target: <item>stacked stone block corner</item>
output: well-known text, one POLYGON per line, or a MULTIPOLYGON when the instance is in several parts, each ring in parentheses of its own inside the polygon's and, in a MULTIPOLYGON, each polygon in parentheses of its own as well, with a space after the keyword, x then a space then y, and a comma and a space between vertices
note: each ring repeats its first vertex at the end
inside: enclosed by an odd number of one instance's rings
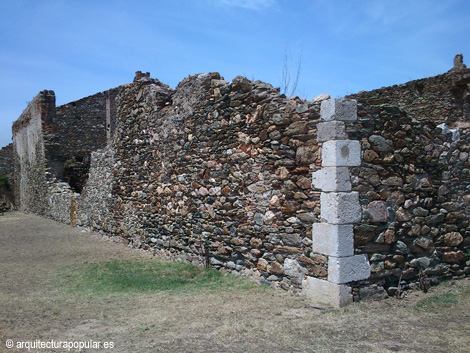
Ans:
MULTIPOLYGON (((322 223, 312 225, 312 250, 328 257, 328 277, 324 280, 307 278, 304 282, 304 292, 314 300, 318 300, 319 292, 323 295, 325 291, 330 294, 328 304, 338 307, 344 305, 352 300, 351 288, 348 283, 365 279, 370 276, 370 267, 366 255, 354 255, 354 238, 353 225, 360 222, 362 215, 358 193, 351 190, 350 173, 348 167, 357 167, 361 165, 360 145, 359 141, 347 140, 344 121, 353 121, 357 119, 357 106, 356 101, 347 99, 330 99, 321 102, 321 120, 326 121, 317 125, 317 135, 319 140, 323 141, 322 150, 322 169, 312 174, 312 186, 322 190, 320 198, 321 216, 322 223)), ((327 300, 322 298, 323 303, 327 300)))

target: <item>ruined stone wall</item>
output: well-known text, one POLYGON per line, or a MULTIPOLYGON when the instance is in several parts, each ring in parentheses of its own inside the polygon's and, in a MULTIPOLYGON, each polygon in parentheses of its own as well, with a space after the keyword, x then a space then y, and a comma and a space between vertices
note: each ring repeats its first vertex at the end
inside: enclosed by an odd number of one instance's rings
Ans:
POLYGON ((95 230, 108 234, 112 234, 114 221, 113 214, 114 199, 112 195, 112 188, 114 181, 114 153, 110 146, 104 149, 92 152, 89 176, 86 184, 81 194, 76 196, 76 207, 77 225, 89 227, 95 230))
POLYGON ((52 181, 54 182, 48 182, 47 193, 48 211, 46 215, 49 218, 66 224, 75 225, 77 224, 76 219, 76 206, 75 198, 80 195, 73 192, 73 191, 68 183, 64 182, 52 181))
MULTIPOLYGON (((460 70, 452 70, 444 74, 428 78, 411 81, 403 84, 386 87, 366 92, 362 91, 357 94, 347 96, 348 98, 366 101, 368 105, 381 105, 386 104, 396 106, 418 121, 432 121, 437 125, 445 122, 451 128, 465 125, 470 122, 470 92, 469 88, 470 80, 470 69, 462 69, 460 70)), ((364 113, 359 111, 359 116, 364 113)))
POLYGON ((120 90, 119 87, 55 108, 55 96, 53 91, 43 91, 31 102, 13 126, 13 143, 15 172, 14 181, 15 195, 19 198, 17 203, 22 211, 37 213, 68 224, 77 225, 77 201, 88 177, 92 152, 106 146, 111 139, 112 131, 116 124, 116 114, 115 98, 120 90))
POLYGON ((396 106, 417 120, 432 121, 437 125, 445 122, 449 127, 459 126, 464 122, 470 122, 470 93, 469 89, 470 79, 470 69, 461 69, 463 70, 450 71, 444 74, 436 76, 408 82, 403 84, 385 87, 367 92, 361 92, 357 94, 348 96, 348 98, 366 100, 368 105, 378 105, 387 104, 396 106))
POLYGON ((14 125, 15 178, 21 209, 45 215, 65 223, 89 227, 107 234, 123 236, 132 247, 147 249, 166 257, 198 263, 208 262, 211 266, 247 275, 282 288, 299 290, 305 278, 309 278, 314 292, 319 282, 327 293, 334 283, 350 292, 351 280, 355 299, 393 295, 401 288, 421 286, 470 273, 470 230, 469 226, 470 198, 468 108, 468 70, 463 69, 431 78, 354 95, 354 113, 344 121, 336 117, 323 117, 323 128, 334 129, 332 136, 325 130, 319 142, 316 125, 320 120, 320 102, 285 97, 270 85, 240 77, 228 83, 216 73, 189 76, 174 90, 145 74, 139 73, 133 83, 53 109, 53 94, 49 91, 41 92, 14 125), (322 186, 326 206, 328 197, 360 197, 359 224, 355 218, 343 223, 326 219, 320 200, 320 189, 312 189, 311 174, 318 171, 315 184, 322 186), (323 247, 311 242, 323 238, 311 233, 312 229, 354 229, 354 247, 345 252, 314 252, 323 247), (321 159, 327 143, 336 151, 345 143, 357 150, 358 163, 330 165, 321 159), (91 164, 79 173, 84 177, 80 190, 57 179, 67 180, 66 163, 80 171, 78 156, 83 151, 91 164), (355 263, 356 259, 361 259, 362 276, 349 276, 345 283, 342 279, 343 264, 355 263), (328 189, 318 175, 327 175, 329 166, 335 188, 328 189), (328 263, 336 265, 329 274, 328 263), (47 165, 52 172, 46 179, 47 165))
POLYGON ((13 174, 14 170, 13 155, 13 145, 12 143, 0 149, 0 175, 8 176, 13 174))
MULTIPOLYGON (((4 204, 6 208, 10 208, 14 203, 14 194, 12 189, 14 184, 13 175, 14 171, 13 152, 13 144, 10 144, 0 149, 0 178, 6 178, 8 185, 0 185, 0 204, 4 204)), ((4 182, 4 180, 1 181, 4 182)))
POLYGON ((46 178, 46 159, 44 145, 43 125, 53 116, 55 105, 55 96, 53 91, 42 91, 35 97, 18 119, 13 125, 14 180, 15 200, 17 206, 19 210, 45 215, 48 213, 48 208, 46 178))
POLYGON ((311 190, 310 168, 320 164, 315 125, 319 118, 319 105, 296 99, 287 99, 267 84, 238 77, 230 83, 221 79, 217 73, 192 76, 184 79, 174 91, 154 80, 143 79, 125 88, 117 100, 119 122, 115 139, 115 176, 113 188, 115 225, 112 232, 126 237, 133 246, 161 251, 170 257, 177 257, 197 263, 204 262, 206 256, 212 266, 250 275, 285 288, 299 287, 304 275, 323 277, 327 276, 326 257, 310 253, 311 223, 318 221, 319 193, 311 190))
POLYGON ((348 137, 361 141, 363 153, 361 166, 351 170, 353 190, 358 191, 363 210, 362 222, 355 227, 355 242, 356 254, 365 253, 370 256, 372 275, 368 280, 356 283, 355 299, 367 297, 382 297, 395 294, 401 279, 401 290, 410 286, 424 288, 431 283, 437 283, 443 279, 456 278, 470 273, 470 177, 469 173, 470 131, 463 122, 469 121, 462 102, 455 94, 460 83, 469 81, 469 69, 404 84, 348 96, 357 100, 359 121, 347 125, 348 137), (456 127, 450 130, 443 122, 456 127))
POLYGON ((88 176, 88 172, 90 165, 90 153, 106 146, 112 136, 115 125, 115 98, 119 91, 120 87, 98 93, 94 95, 57 107, 54 118, 48 121, 45 137, 46 154, 48 154, 49 170, 54 177, 69 184, 75 192, 81 192, 88 176))

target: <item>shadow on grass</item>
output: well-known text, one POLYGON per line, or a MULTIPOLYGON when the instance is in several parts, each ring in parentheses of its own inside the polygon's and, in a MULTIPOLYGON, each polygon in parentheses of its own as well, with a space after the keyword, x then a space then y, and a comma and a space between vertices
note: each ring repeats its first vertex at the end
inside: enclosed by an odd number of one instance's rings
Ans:
POLYGON ((78 294, 125 292, 165 291, 175 293, 199 292, 205 290, 213 291, 230 289, 241 290, 249 290, 260 286, 247 279, 212 269, 206 269, 189 264, 168 262, 157 260, 146 261, 138 260, 114 260, 105 262, 85 264, 81 266, 67 267, 63 269, 64 284, 70 290, 78 294))

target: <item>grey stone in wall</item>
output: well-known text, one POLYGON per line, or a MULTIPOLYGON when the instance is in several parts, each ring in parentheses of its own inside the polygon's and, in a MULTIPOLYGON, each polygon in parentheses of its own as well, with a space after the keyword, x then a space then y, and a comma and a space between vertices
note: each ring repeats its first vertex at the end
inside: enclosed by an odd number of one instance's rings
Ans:
POLYGON ((331 140, 323 143, 322 150, 322 166, 327 167, 348 167, 359 166, 361 163, 361 149, 359 141, 351 140, 331 140))
POLYGON ((107 146, 105 149, 93 152, 91 155, 91 161, 89 177, 85 186, 81 194, 77 198, 77 224, 80 226, 85 226, 101 232, 111 234, 113 227, 112 207, 114 199, 112 195, 112 188, 114 180, 114 175, 113 171, 114 165, 114 152, 111 148, 111 146, 107 146))
POLYGON ((328 281, 334 283, 342 284, 345 283, 349 283, 353 281, 362 280, 369 277, 371 274, 371 267, 368 260, 367 256, 364 254, 360 255, 356 255, 347 257, 336 257, 330 256, 328 263, 328 281))
POLYGON ((354 233, 352 224, 346 224, 340 225, 324 223, 314 223, 312 226, 312 252, 322 254, 329 256, 340 257, 350 256, 354 255, 354 233))
POLYGON ((320 197, 321 203, 321 217, 326 223, 337 224, 350 224, 359 222, 361 219, 361 210, 359 202, 359 194, 356 192, 323 192, 320 197))
POLYGON ((321 116, 324 121, 351 121, 357 119, 357 104, 355 100, 340 98, 334 98, 332 99, 324 100, 321 105, 321 116))
POLYGON ((345 129, 345 125, 343 121, 329 121, 317 124, 317 140, 320 142, 324 142, 330 140, 343 140, 347 139, 347 137, 345 129))
POLYGON ((350 179, 349 168, 345 167, 325 167, 312 173, 312 183, 314 187, 326 192, 340 191, 344 192, 347 191, 351 191, 351 183, 350 179))
POLYGON ((351 287, 347 285, 343 284, 339 284, 323 280, 313 277, 308 277, 303 281, 302 288, 302 293, 310 298, 314 302, 320 305, 331 305, 338 308, 344 306, 350 302, 351 294, 351 287))

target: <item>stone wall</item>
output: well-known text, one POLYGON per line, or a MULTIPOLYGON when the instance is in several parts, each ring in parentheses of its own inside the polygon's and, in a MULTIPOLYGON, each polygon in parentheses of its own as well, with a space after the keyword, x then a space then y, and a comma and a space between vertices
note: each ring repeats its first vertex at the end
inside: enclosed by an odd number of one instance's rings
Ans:
POLYGON ((231 83, 223 80, 217 72, 192 76, 185 79, 173 90, 155 80, 145 78, 125 88, 118 98, 118 125, 115 138, 115 176, 113 188, 115 225, 112 232, 126 237, 133 246, 157 251, 162 250, 168 257, 178 257, 198 264, 208 260, 213 267, 226 269, 235 273, 244 273, 285 288, 299 288, 304 274, 324 278, 327 274, 327 257, 311 254, 311 223, 318 221, 319 205, 319 193, 311 190, 310 167, 319 164, 319 148, 316 138, 315 124, 319 117, 319 104, 297 99, 288 99, 278 93, 271 85, 237 76, 231 83))
POLYGON ((13 174, 14 170, 13 155, 13 145, 12 143, 0 149, 0 175, 8 176, 13 174))
POLYGON ((114 152, 109 146, 104 149, 96 151, 91 153, 91 162, 89 176, 86 184, 81 194, 75 197, 76 203, 77 222, 79 226, 85 226, 107 234, 112 234, 112 227, 114 223, 114 218, 112 217, 113 207, 112 187, 114 182, 114 152))
POLYGON ((53 117, 55 105, 55 95, 53 91, 42 91, 34 98, 12 127, 13 135, 14 171, 14 181, 15 201, 18 209, 22 211, 32 212, 42 215, 48 215, 48 206, 46 180, 46 168, 47 162, 45 154, 44 142, 43 125, 53 117))
POLYGON ((363 213, 361 224, 355 227, 355 246, 357 254, 364 253, 368 254, 371 264, 372 275, 368 280, 356 283, 354 293, 356 299, 372 296, 378 298, 396 294, 401 279, 400 289, 411 287, 425 288, 444 279, 457 278, 470 274, 470 218, 470 177, 469 172, 470 132, 468 128, 469 116, 460 94, 470 82, 470 70, 459 70, 435 77, 349 96, 357 100, 359 120, 348 124, 347 130, 350 137, 361 141, 363 152, 361 167, 351 169, 353 189, 359 192, 363 213))
MULTIPOLYGON (((13 154, 13 144, 10 144, 0 149, 0 178, 6 178, 8 185, 0 185, 0 205, 3 205, 3 209, 10 209, 14 203, 13 182, 14 184, 13 175, 14 171, 13 154)), ((4 180, 1 181, 4 182, 4 180)))
POLYGON ((81 192, 88 176, 88 172, 90 165, 90 152, 106 147, 110 139, 116 124, 116 111, 115 98, 119 91, 120 87, 98 93, 94 95, 57 107, 53 118, 48 121, 45 133, 45 144, 48 157, 48 165, 50 173, 59 180, 67 182, 75 192, 81 192))
POLYGON ((470 272, 470 232, 469 223, 470 201, 468 106, 469 69, 460 68, 443 75, 350 96, 358 104, 339 99, 306 101, 297 97, 286 98, 269 84, 240 77, 228 82, 217 73, 189 76, 173 89, 138 71, 134 82, 54 109, 54 92, 44 91, 37 96, 14 125, 15 187, 21 209, 41 214, 69 224, 89 227, 107 234, 122 236, 134 247, 146 249, 169 258, 209 265, 256 278, 262 282, 297 291, 308 286, 308 292, 331 296, 329 303, 339 306, 353 299, 382 298, 410 287, 425 287, 446 278, 457 278, 470 272), (66 172, 69 166, 76 174, 66 172), (353 104, 354 114, 347 107, 353 104))
POLYGON ((47 193, 48 203, 48 212, 46 216, 62 223, 73 225, 77 225, 76 218, 76 204, 75 199, 79 194, 74 193, 69 184, 62 182, 53 181, 48 183, 47 193))
POLYGON ((110 141, 116 124, 116 108, 115 99, 121 88, 117 87, 55 108, 55 95, 53 91, 44 91, 39 93, 28 106, 17 121, 13 125, 13 150, 15 170, 13 181, 15 193, 19 198, 17 204, 20 210, 37 213, 68 224, 76 225, 78 221, 77 216, 77 204, 81 192, 88 178, 92 152, 106 147, 110 141))
MULTIPOLYGON (((222 79, 218 73, 195 75, 186 79, 174 90, 147 75, 140 76, 131 84, 121 87, 116 99, 117 124, 115 134, 108 134, 110 145, 105 149, 91 153, 91 168, 81 194, 60 179, 57 163, 69 157, 78 146, 63 146, 65 140, 79 137, 74 121, 88 121, 85 106, 93 107, 96 100, 63 106, 56 110, 50 109, 52 116, 41 116, 43 140, 38 142, 49 170, 37 168, 45 177, 41 182, 28 178, 27 186, 33 186, 44 194, 44 202, 37 202, 47 208, 42 214, 65 223, 91 227, 96 230, 125 237, 131 246, 158 251, 164 256, 199 263, 209 262, 214 267, 245 274, 274 285, 299 290, 305 275, 321 278, 327 277, 327 256, 311 252, 311 225, 319 220, 319 193, 311 189, 310 172, 321 164, 315 126, 319 116, 319 103, 281 96, 271 85, 237 76, 231 83, 222 79), (82 106, 80 119, 71 120, 71 110, 82 106), (66 139, 60 134, 69 125, 66 139)), ((85 137, 83 145, 86 149, 99 147, 88 143, 85 137)), ((102 112, 102 104, 90 114, 102 112)))
MULTIPOLYGON (((411 81, 403 84, 390 86, 366 92, 362 91, 357 94, 348 96, 348 98, 355 99, 362 101, 367 101, 367 105, 373 105, 378 106, 386 104, 398 107, 417 121, 431 121, 438 125, 445 122, 450 128, 467 126, 470 121, 470 69, 462 68, 457 70, 451 70, 444 74, 428 78, 411 81)), ((360 117, 364 113, 361 108, 358 112, 360 117)))

